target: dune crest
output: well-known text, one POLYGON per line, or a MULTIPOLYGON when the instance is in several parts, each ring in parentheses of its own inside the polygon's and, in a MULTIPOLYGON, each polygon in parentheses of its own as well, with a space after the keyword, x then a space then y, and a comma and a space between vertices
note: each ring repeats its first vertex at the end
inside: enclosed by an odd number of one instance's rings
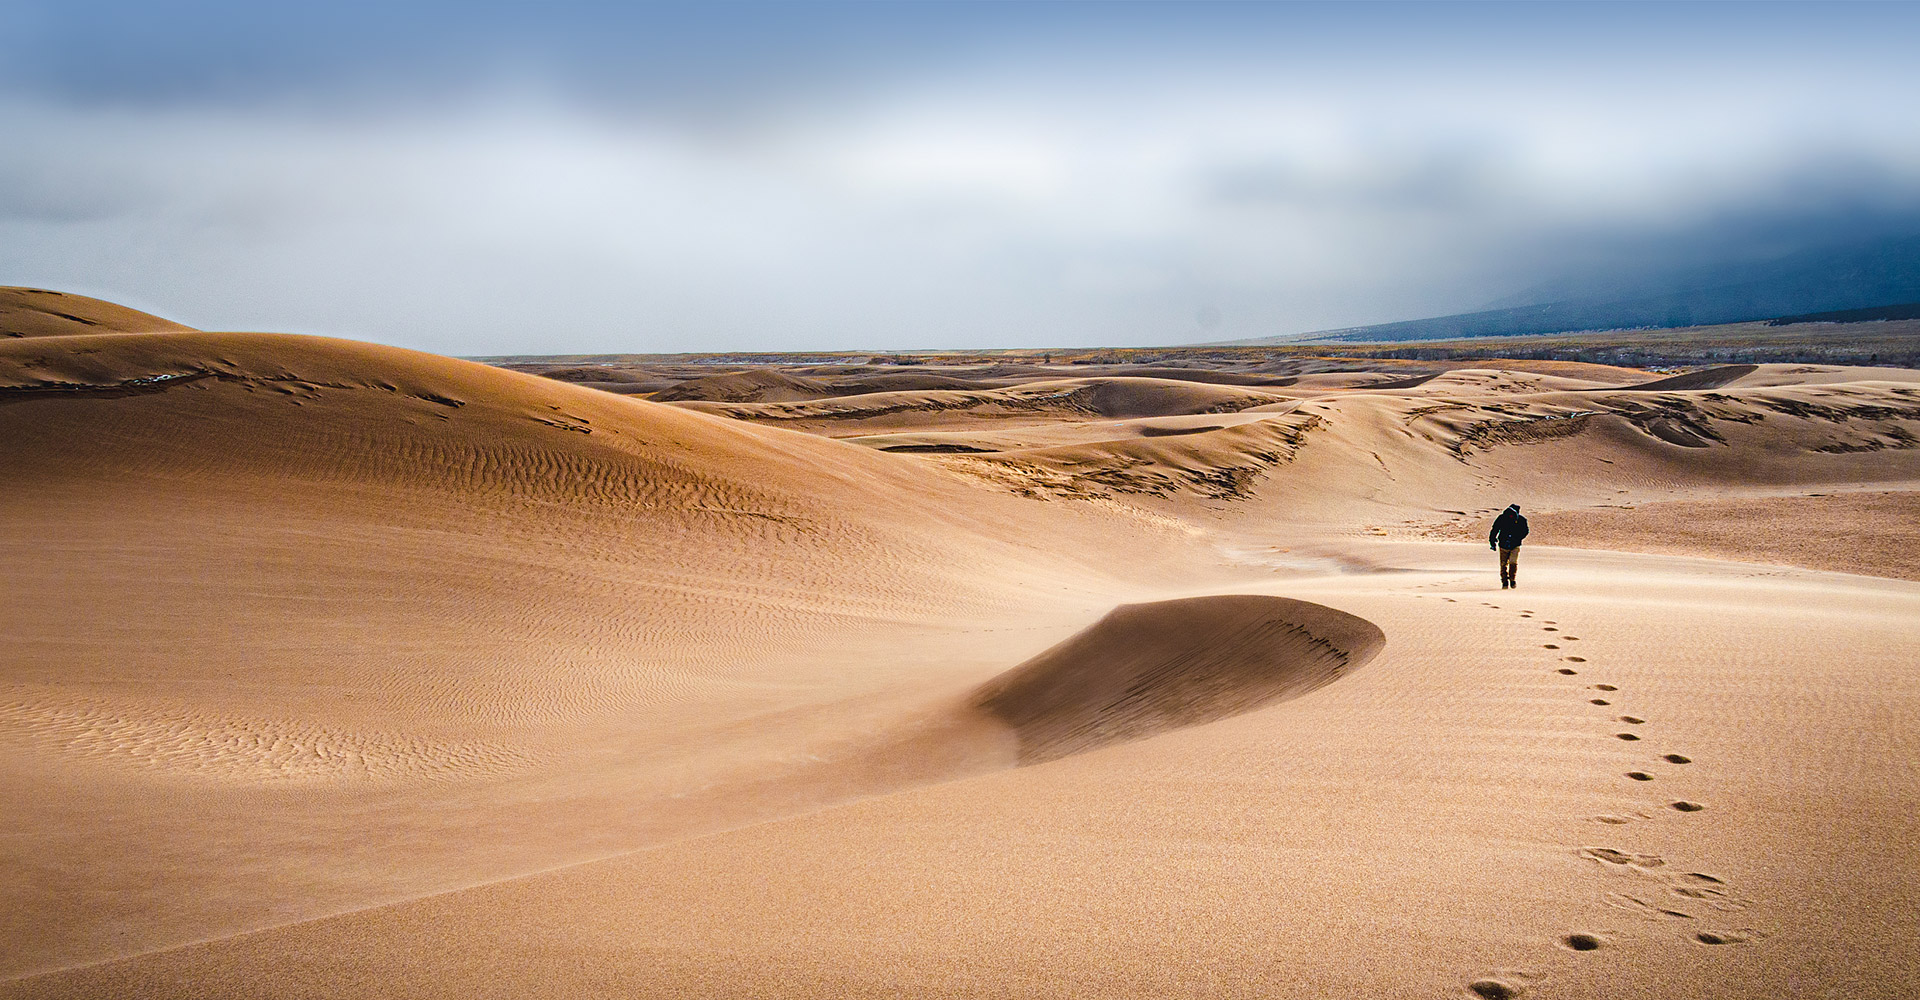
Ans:
POLYGON ((193 328, 123 306, 93 298, 43 289, 0 286, 0 338, 31 338, 106 333, 191 332, 193 328))

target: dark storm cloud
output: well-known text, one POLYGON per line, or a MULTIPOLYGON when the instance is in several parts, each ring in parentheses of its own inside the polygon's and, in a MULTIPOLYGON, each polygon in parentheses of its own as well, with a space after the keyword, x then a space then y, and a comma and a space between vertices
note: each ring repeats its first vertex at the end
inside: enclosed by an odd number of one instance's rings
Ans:
POLYGON ((456 353, 1171 341, 1284 333, 1461 310, 1550 287, 1650 279, 1703 262, 1916 228, 1920 140, 1907 122, 1920 79, 1905 48, 1920 20, 1918 7, 1295 5, 318 5, 81 3, 0 8, 0 278, 116 297, 198 324, 332 331, 456 353))

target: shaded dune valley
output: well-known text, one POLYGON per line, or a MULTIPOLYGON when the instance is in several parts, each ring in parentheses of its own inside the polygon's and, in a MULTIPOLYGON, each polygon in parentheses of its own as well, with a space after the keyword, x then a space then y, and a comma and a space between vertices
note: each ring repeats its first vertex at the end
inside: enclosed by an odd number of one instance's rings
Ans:
POLYGON ((0 288, 0 804, 0 997, 33 997, 1905 997, 1920 994, 1920 628, 1920 371, 1760 363, 1669 374, 1562 361, 1406 362, 1250 352, 1070 365, 1018 354, 904 366, 841 358, 742 364, 677 359, 489 365, 357 342, 286 334, 202 331, 78 295, 0 288), (1516 590, 1501 589, 1486 531, 1509 502, 1531 519, 1516 590))

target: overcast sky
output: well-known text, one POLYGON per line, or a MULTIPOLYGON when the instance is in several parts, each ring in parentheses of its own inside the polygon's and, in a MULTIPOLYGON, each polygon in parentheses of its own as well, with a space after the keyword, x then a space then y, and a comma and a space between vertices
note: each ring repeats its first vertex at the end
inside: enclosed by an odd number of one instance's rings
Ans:
POLYGON ((1281 334, 1471 310, 1542 283, 1735 255, 1760 256, 1920 220, 1920 5, 1012 5, 307 4, 0 3, 0 281, 100 295, 204 328, 326 333, 456 354, 1171 344, 1281 334))

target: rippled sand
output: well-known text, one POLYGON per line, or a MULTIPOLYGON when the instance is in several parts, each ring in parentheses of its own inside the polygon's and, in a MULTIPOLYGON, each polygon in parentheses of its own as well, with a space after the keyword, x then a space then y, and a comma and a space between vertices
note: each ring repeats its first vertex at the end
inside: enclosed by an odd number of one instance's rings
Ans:
POLYGON ((658 402, 456 360, 324 338, 191 331, 89 299, 0 292, 0 382, 1 792, 9 819, 0 885, 0 996, 1601 996, 1911 995, 1920 988, 1913 811, 1920 798, 1919 584, 1920 372, 1746 365, 1667 380, 1596 366, 1281 373, 986 371, 865 377, 767 372, 680 383, 658 402), (1483 531, 1508 501, 1533 520, 1516 591, 1500 591, 1483 531))

